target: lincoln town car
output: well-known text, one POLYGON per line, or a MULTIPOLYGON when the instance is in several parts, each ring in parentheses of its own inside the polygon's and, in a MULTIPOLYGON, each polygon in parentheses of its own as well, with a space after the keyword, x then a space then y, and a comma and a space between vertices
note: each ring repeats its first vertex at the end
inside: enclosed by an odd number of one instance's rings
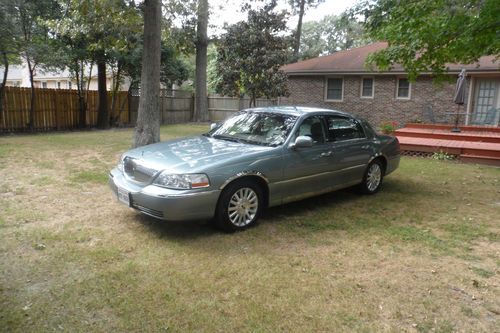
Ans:
POLYGON ((233 231, 247 228, 255 223, 265 208, 280 205, 343 188, 357 187, 361 193, 373 194, 381 189, 383 178, 398 168, 400 157, 400 150, 397 138, 376 133, 367 121, 344 112, 319 108, 278 106, 276 107, 256 108, 240 111, 221 123, 213 124, 206 134, 167 141, 140 147, 125 152, 121 157, 119 163, 109 174, 109 184, 117 199, 130 208, 159 219, 176 221, 205 219, 212 220, 223 230, 233 231))

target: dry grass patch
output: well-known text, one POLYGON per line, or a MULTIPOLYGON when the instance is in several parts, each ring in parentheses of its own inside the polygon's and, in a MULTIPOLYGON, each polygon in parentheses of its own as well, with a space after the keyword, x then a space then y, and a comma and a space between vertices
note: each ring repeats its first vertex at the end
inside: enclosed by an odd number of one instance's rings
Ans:
MULTIPOLYGON (((240 331, 329 332, 333 331, 446 332, 464 331, 493 332, 499 325, 500 301, 499 252, 500 169, 405 157, 398 171, 386 179, 383 190, 375 196, 361 196, 346 190, 268 210, 258 226, 244 232, 229 235, 218 232, 205 222, 166 223, 141 215, 118 204, 105 183, 107 172, 130 145, 132 130, 111 130, 84 132, 5 137, 0 138, 0 328, 16 332, 58 330, 76 332, 101 331, 240 331)), ((206 131, 206 125, 184 125, 162 127, 162 139, 206 131)))

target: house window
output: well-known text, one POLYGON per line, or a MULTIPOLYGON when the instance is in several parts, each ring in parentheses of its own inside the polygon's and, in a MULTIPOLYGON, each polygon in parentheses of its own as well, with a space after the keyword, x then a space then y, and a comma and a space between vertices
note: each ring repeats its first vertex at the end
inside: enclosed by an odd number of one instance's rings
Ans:
POLYGON ((342 101, 343 97, 343 78, 327 78, 326 93, 326 100, 329 101, 342 101))
POLYGON ((61 89, 61 82, 58 81, 57 84, 57 89, 61 89))
POLYGON ((397 98, 400 99, 410 99, 411 93, 411 85, 407 78, 399 78, 397 82, 397 98))
POLYGON ((70 81, 68 81, 68 89, 72 89, 72 82, 70 81))
POLYGON ((364 98, 373 98, 374 96, 374 79, 372 78, 362 78, 361 87, 361 97, 364 98))
POLYGON ((47 88, 47 82, 45 81, 43 82, 42 83, 42 88, 47 88))

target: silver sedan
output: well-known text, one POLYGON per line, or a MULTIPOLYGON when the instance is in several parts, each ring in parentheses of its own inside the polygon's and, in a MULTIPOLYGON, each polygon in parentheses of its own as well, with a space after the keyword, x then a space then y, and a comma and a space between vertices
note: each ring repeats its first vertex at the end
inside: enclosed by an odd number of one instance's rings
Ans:
POLYGON ((357 185, 362 192, 374 195, 381 187, 383 178, 398 168, 400 158, 399 143, 395 137, 377 134, 367 122, 344 112, 324 109, 300 107, 269 107, 249 109, 239 112, 220 124, 213 124, 209 132, 199 136, 183 138, 136 148, 123 154, 117 167, 109 172, 109 185, 120 202, 147 215, 166 220, 180 220, 213 219, 220 228, 229 231, 244 229, 255 223, 265 208, 298 200, 339 189, 357 185))

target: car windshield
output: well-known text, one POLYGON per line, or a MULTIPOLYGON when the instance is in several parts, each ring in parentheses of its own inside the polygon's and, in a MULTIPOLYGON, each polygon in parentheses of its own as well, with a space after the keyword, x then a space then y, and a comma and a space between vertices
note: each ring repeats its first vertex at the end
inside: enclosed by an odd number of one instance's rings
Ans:
POLYGON ((296 116, 281 114, 261 112, 249 112, 240 112, 228 119, 212 130, 207 135, 217 139, 247 143, 252 144, 270 146, 278 146, 283 144, 288 136, 297 118, 296 116))

